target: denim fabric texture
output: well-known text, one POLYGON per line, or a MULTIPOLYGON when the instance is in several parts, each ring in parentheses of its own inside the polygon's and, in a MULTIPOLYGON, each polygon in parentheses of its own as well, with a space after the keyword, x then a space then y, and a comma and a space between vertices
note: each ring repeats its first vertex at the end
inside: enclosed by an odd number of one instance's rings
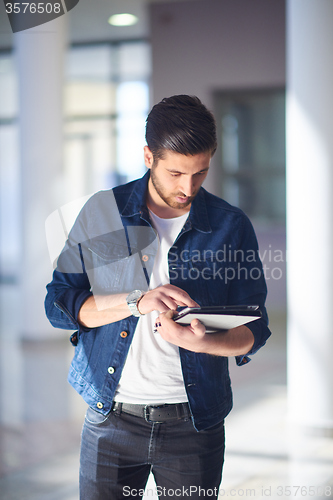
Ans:
POLYGON ((181 420, 168 423, 147 423, 145 419, 122 413, 118 415, 113 412, 104 416, 90 408, 87 412, 82 434, 80 469, 80 500, 110 500, 130 498, 141 498, 150 472, 155 476, 156 488, 146 494, 151 496, 157 492, 159 498, 188 498, 196 499, 204 497, 217 498, 224 456, 224 422, 220 423, 206 431, 196 432, 190 420, 181 420))
MULTIPOLYGON (((45 305, 47 316, 54 327, 75 330, 75 353, 69 373, 69 381, 90 407, 104 415, 109 414, 115 393, 135 330, 138 319, 132 316, 117 322, 93 329, 83 328, 77 321, 78 313, 83 302, 94 293, 102 294, 128 292, 136 289, 147 290, 158 243, 145 202, 149 172, 140 179, 107 191, 101 191, 90 198, 77 218, 55 269, 52 282, 48 285, 45 305)), ((229 305, 259 305, 262 312, 262 318, 247 324, 254 336, 254 344, 247 356, 238 356, 235 361, 240 365, 247 363, 255 352, 264 345, 270 334, 265 306, 266 286, 255 233, 247 216, 239 209, 211 194, 201 187, 191 206, 189 217, 168 255, 170 283, 185 290, 200 306, 229 305)), ((232 394, 228 368, 228 358, 193 352, 179 348, 184 381, 194 426, 199 431, 214 426, 223 420, 232 408, 232 394)))

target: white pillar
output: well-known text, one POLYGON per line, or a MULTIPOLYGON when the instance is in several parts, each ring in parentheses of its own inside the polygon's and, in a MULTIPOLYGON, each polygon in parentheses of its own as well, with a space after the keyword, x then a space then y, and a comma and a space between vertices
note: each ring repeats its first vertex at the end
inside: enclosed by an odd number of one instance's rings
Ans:
POLYGON ((51 266, 48 254, 45 233, 45 221, 52 211, 58 208, 59 202, 57 188, 61 176, 63 159, 63 92, 66 15, 30 30, 20 32, 14 35, 19 81, 19 112, 22 218, 22 242, 21 275, 22 297, 21 302, 18 306, 18 312, 21 316, 21 336, 25 338, 41 338, 54 333, 45 316, 43 303, 46 291, 45 287, 51 276, 51 266))
POLYGON ((288 0, 287 7, 287 226, 288 274, 288 389, 289 420, 301 427, 322 432, 333 430, 333 211, 333 60, 332 56, 333 38, 333 0, 288 0))

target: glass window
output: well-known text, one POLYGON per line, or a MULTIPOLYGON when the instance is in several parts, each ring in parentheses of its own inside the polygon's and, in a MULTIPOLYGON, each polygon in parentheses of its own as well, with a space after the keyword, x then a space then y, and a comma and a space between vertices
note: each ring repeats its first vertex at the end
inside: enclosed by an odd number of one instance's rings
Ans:
POLYGON ((118 171, 121 176, 127 176, 128 180, 132 180, 142 175, 145 170, 143 159, 143 147, 145 144, 145 124, 149 103, 148 85, 142 81, 131 81, 122 83, 118 85, 116 102, 117 108, 117 159, 118 171))
POLYGON ((111 187, 142 175, 145 170, 143 159, 144 133, 145 120, 149 107, 150 47, 147 42, 125 42, 123 43, 74 47, 70 49, 67 62, 67 80, 65 92, 65 167, 66 185, 71 187, 71 197, 80 197, 97 190, 111 187))
POLYGON ((20 209, 19 184, 18 129, 15 124, 2 124, 2 126, 0 121, 0 234, 0 281, 10 282, 15 280, 17 272, 17 264, 19 260, 20 250, 20 209))
POLYGON ((17 80, 13 58, 10 52, 0 53, 0 281, 10 282, 15 280, 20 249, 20 239, 19 235, 20 223, 19 211, 20 209, 19 198, 19 185, 18 129, 16 121, 18 104, 17 93, 17 80))
MULTIPOLYGON (((142 175, 145 170, 143 155, 145 119, 149 109, 149 84, 151 69, 149 43, 144 41, 82 45, 70 47, 67 53, 64 92, 64 141, 63 188, 66 192, 65 199, 72 201, 98 190, 109 188, 142 175)), ((17 79, 13 53, 4 51, 0 56, 0 282, 14 280, 17 274, 20 248, 20 185, 18 129, 17 121, 18 111, 17 79)))
POLYGON ((219 143, 218 158, 222 172, 221 196, 229 202, 243 209, 253 220, 264 223, 271 222, 284 223, 285 218, 285 90, 264 91, 219 93, 216 97, 216 111, 220 139, 219 143))
POLYGON ((122 80, 140 80, 147 81, 147 79, 150 75, 151 57, 151 46, 146 42, 138 42, 134 43, 120 44, 118 51, 118 66, 119 78, 122 80))
POLYGON ((17 80, 15 70, 14 61, 11 53, 0 53, 0 120, 12 119, 17 116, 18 105, 17 92, 17 80))

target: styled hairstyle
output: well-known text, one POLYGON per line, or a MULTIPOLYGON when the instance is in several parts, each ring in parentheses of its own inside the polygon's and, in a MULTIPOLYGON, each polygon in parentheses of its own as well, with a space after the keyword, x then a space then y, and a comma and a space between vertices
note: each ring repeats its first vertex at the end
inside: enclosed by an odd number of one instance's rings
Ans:
POLYGON ((211 156, 215 153, 217 145, 216 127, 216 123, 213 115, 202 103, 198 97, 186 95, 176 95, 164 99, 153 107, 148 116, 146 122, 146 138, 147 144, 153 155, 155 161, 162 159, 166 150, 186 155, 194 155, 200 153, 209 152, 211 156))

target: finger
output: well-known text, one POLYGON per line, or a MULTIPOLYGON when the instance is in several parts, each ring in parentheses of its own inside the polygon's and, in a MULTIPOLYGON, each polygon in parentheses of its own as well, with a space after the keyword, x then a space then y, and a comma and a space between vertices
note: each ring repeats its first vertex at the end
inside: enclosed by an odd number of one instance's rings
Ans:
POLYGON ((166 324, 164 323, 167 322, 173 321, 172 319, 174 315, 175 311, 173 310, 167 310, 169 311, 160 314, 156 320, 156 323, 154 323, 158 326, 162 326, 166 324))
MULTIPOLYGON (((172 299, 175 303, 174 310, 178 306, 199 307, 199 304, 193 300, 185 290, 169 284, 170 285, 163 285, 155 289, 157 291, 161 294, 162 299, 168 306, 168 299, 172 299)), ((169 308, 172 309, 172 307, 169 308)))
POLYGON ((168 289, 166 285, 163 290, 164 293, 167 293, 167 296, 174 299, 174 300, 179 306, 197 307, 199 307, 199 304, 192 299, 189 295, 188 293, 183 290, 176 287, 169 288, 168 289))
POLYGON ((158 317, 156 318, 155 323, 155 327, 160 327, 162 322, 164 318, 172 319, 174 315, 176 312, 176 310, 168 310, 168 311, 160 313, 158 317))
POLYGON ((191 299, 191 302, 187 301, 186 302, 184 301, 178 300, 178 304, 176 305, 180 306, 195 307, 200 307, 198 303, 197 303, 191 299))
POLYGON ((155 308, 155 310, 159 311, 161 313, 166 313, 171 310, 175 310, 177 307, 177 306, 174 302, 173 304, 169 302, 168 303, 167 305, 166 303, 160 301, 155 308))
POLYGON ((176 311, 176 310, 172 309, 174 310, 169 310, 166 312, 162 314, 161 315, 162 318, 165 318, 172 319, 176 311))
POLYGON ((173 317, 176 312, 175 310, 169 310, 168 312, 160 314, 156 322, 163 328, 174 328, 176 324, 178 326, 179 326, 173 319, 173 317))
POLYGON ((164 302, 160 301, 159 301, 154 309, 155 310, 161 313, 165 313, 170 310, 170 306, 169 308, 164 302))
POLYGON ((173 297, 165 296, 159 299, 159 306, 161 306, 156 309, 161 312, 166 312, 170 310, 176 310, 178 306, 178 303, 173 297))
POLYGON ((193 300, 190 296, 181 294, 182 295, 173 296, 174 300, 176 301, 178 306, 197 307, 199 307, 199 304, 193 300))
POLYGON ((201 335, 205 334, 206 330, 205 325, 197 319, 193 319, 191 323, 191 327, 193 330, 195 334, 201 335))

